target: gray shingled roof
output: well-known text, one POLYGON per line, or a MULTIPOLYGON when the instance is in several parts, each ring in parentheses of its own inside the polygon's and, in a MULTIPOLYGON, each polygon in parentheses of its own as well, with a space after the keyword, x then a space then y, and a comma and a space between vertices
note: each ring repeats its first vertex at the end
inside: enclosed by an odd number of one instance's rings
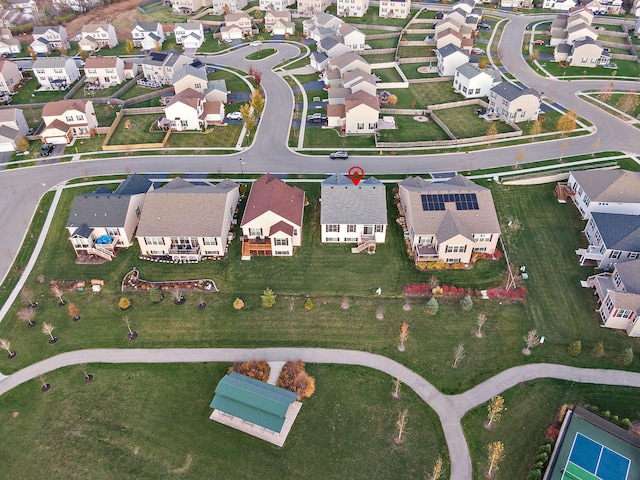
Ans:
POLYGON ((513 101, 523 95, 527 94, 531 94, 539 97, 538 92, 532 89, 526 89, 524 90, 517 86, 508 82, 503 82, 493 87, 492 87, 491 91, 497 93, 501 97, 509 101, 513 101))
POLYGON ((78 227, 84 223, 88 224, 91 227, 115 227, 124 226, 125 221, 131 197, 130 195, 105 194, 87 194, 83 195, 77 195, 74 199, 68 219, 66 227, 78 227))
POLYGON ((640 216, 636 215, 613 214, 607 213, 593 212, 592 217, 601 235, 603 241, 607 248, 617 250, 636 252, 640 252, 640 216))
POLYGON ((336 174, 327 178, 321 185, 321 224, 387 224, 386 194, 384 185, 374 177, 370 177, 360 182, 357 186, 347 177, 341 174, 336 174))
POLYGON ((483 70, 475 65, 468 63, 466 63, 459 66, 456 70, 463 77, 471 79, 483 73, 483 70))
POLYGON ((616 169, 615 170, 595 169, 596 170, 575 171, 571 172, 575 179, 588 196, 591 201, 602 202, 635 203, 640 203, 640 173, 616 169))
POLYGON ((572 46, 566 43, 563 43, 556 46, 556 51, 559 53, 563 53, 567 54, 571 53, 572 47, 572 46))
POLYGON ((640 260, 634 260, 626 262, 618 263, 615 268, 618 273, 627 292, 631 293, 640 294, 640 260))
POLYGON ((456 52, 460 52, 466 55, 467 54, 458 47, 453 44, 448 44, 443 47, 442 47, 437 50, 439 55, 443 58, 444 58, 455 53, 456 52))
POLYGON ((188 75, 193 76, 205 82, 207 81, 207 77, 206 68, 195 67, 192 65, 186 65, 185 67, 174 73, 174 84, 180 80, 188 75))
POLYGON ((118 186, 114 192, 115 194, 126 195, 134 195, 146 193, 152 186, 152 182, 143 176, 136 173, 132 175, 127 178, 118 186))

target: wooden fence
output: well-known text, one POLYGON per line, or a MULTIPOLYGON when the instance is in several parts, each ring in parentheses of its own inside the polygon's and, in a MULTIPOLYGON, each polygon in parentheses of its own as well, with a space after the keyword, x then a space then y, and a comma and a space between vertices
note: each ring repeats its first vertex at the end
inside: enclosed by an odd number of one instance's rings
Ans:
POLYGON ((380 39, 397 38, 402 34, 400 32, 397 32, 393 33, 386 33, 380 34, 366 35, 366 39, 367 41, 371 40, 380 39))
POLYGON ((437 57, 430 56, 432 57, 418 57, 400 58, 398 64, 412 63, 436 62, 437 62, 437 57))
POLYGON ((446 81, 452 81, 454 77, 441 77, 437 76, 439 77, 433 77, 417 79, 410 79, 409 82, 410 84, 419 83, 432 83, 446 81))
POLYGON ((121 145, 108 145, 109 142, 122 118, 126 114, 133 115, 137 114, 154 113, 158 112, 146 111, 147 110, 158 109, 163 110, 162 107, 147 107, 149 108, 123 109, 117 113, 114 121, 107 132, 105 139, 102 145, 102 149, 105 151, 111 151, 127 149, 160 149, 165 147, 171 133, 170 129, 168 130, 163 138, 162 142, 152 143, 145 143, 121 145))

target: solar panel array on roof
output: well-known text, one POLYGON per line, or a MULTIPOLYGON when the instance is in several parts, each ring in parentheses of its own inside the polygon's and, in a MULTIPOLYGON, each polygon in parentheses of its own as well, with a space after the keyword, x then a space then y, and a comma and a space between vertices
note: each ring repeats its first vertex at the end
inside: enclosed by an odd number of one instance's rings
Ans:
POLYGON ((425 194, 421 195, 423 210, 426 211, 445 211, 445 203, 455 202, 457 210, 478 210, 479 208, 476 193, 456 193, 454 194, 425 194))

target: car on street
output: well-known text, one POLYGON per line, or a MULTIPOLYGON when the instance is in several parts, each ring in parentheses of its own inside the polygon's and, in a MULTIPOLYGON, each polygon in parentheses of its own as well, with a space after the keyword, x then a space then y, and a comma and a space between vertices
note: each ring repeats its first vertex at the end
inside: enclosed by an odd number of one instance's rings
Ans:
POLYGON ((345 160, 349 157, 349 153, 345 151, 337 151, 330 154, 330 156, 331 159, 336 159, 345 160))
POLYGON ((52 144, 46 144, 46 143, 42 145, 40 151, 40 156, 49 156, 53 150, 54 149, 54 145, 52 144))
POLYGON ((253 47, 259 46, 263 43, 259 40, 255 40, 255 41, 250 42, 250 46, 255 46, 253 47))
POLYGON ((226 118, 232 120, 241 120, 242 118, 242 114, 238 111, 234 112, 231 112, 226 115, 226 118))
POLYGON ((544 41, 542 40, 535 40, 531 43, 534 45, 544 45, 544 41))

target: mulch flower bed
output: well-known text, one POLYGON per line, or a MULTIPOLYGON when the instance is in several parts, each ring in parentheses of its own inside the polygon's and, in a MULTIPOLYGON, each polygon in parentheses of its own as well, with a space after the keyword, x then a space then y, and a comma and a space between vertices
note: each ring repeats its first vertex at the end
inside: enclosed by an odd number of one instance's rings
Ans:
POLYGON ((202 292, 218 292, 215 282, 211 279, 204 279, 177 281, 152 282, 141 279, 138 270, 135 269, 126 274, 122 282, 122 286, 121 290, 124 292, 149 291, 153 285, 160 290, 165 291, 176 290, 202 292))

